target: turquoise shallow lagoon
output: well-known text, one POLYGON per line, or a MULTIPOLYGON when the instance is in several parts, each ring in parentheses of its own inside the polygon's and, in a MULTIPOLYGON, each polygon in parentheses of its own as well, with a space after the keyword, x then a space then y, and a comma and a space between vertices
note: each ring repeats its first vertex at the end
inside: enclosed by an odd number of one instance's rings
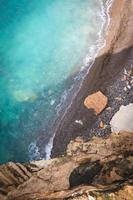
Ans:
MULTIPOLYGON (((30 149, 30 156, 29 153, 29 145, 34 143, 39 134, 46 134, 47 131, 52 122, 55 118, 57 110, 55 108, 60 102, 63 92, 70 88, 74 81, 72 77, 75 73, 79 71, 84 59, 98 38, 98 34, 101 28, 103 23, 101 15, 101 2, 98 0, 17 0, 0 0, 0 163, 11 161, 27 161, 32 158, 32 152, 34 155, 33 145, 30 149)), ((39 159, 39 154, 36 154, 36 158, 33 154, 33 159, 39 159)))

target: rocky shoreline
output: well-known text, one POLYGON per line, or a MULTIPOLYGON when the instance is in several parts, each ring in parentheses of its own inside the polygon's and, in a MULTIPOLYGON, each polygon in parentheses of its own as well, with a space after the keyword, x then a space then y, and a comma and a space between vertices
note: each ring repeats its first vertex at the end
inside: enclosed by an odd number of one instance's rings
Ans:
POLYGON ((133 102, 133 89, 125 91, 125 82, 121 80, 124 74, 124 70, 130 70, 133 63, 133 47, 132 49, 133 41, 133 5, 132 0, 127 1, 125 0, 115 0, 110 10, 110 15, 111 17, 110 24, 107 31, 106 38, 106 46, 102 49, 100 51, 90 71, 83 82, 82 86, 79 92, 68 109, 66 113, 62 119, 58 124, 56 128, 55 138, 54 139, 52 153, 52 157, 54 157, 65 154, 66 148, 71 139, 81 136, 88 139, 88 137, 90 138, 95 135, 107 136, 110 132, 109 122, 116 111, 118 111, 121 105, 126 105, 133 102), (109 100, 108 105, 111 109, 110 112, 108 108, 104 111, 97 117, 93 111, 94 110, 88 110, 84 105, 84 101, 87 96, 100 90, 107 96, 109 100), (108 128, 105 131, 98 129, 101 120, 106 124, 108 128), (83 125, 74 122, 76 121, 82 121, 83 125))

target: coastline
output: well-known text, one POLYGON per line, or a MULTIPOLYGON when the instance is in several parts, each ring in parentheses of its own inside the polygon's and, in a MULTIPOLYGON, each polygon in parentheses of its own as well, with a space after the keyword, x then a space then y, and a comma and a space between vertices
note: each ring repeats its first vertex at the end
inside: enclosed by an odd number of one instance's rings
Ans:
MULTIPOLYGON (((78 69, 72 73, 70 77, 67 79, 66 84, 70 85, 69 82, 73 82, 70 87, 65 90, 61 97, 60 103, 55 107, 56 112, 56 116, 54 120, 52 121, 50 126, 48 129, 46 135, 42 134, 38 137, 36 143, 34 144, 33 142, 33 147, 35 150, 36 154, 38 154, 40 158, 40 159, 45 158, 46 160, 50 159, 52 147, 53 147, 53 140, 59 124, 65 116, 67 114, 67 110, 70 108, 73 101, 78 94, 79 91, 82 86, 82 84, 95 60, 96 57, 99 52, 106 44, 105 37, 105 33, 107 29, 110 22, 110 17, 109 13, 110 7, 111 7, 114 0, 100 0, 101 7, 101 11, 99 15, 100 19, 101 19, 102 23, 101 29, 97 33, 97 38, 94 44, 90 47, 88 47, 88 51, 87 54, 83 60, 78 66, 78 69)), ((31 155, 31 160, 33 160, 32 157, 34 155, 31 155)))
MULTIPOLYGON (((122 71, 126 63, 132 64, 128 62, 129 53, 131 53, 133 41, 132 40, 132 21, 130 18, 133 16, 131 15, 132 2, 131 0, 127 2, 126 0, 114 0, 110 9, 109 12, 111 20, 107 29, 107 33, 105 37, 106 44, 99 52, 89 72, 83 81, 82 85, 78 93, 74 98, 73 101, 61 121, 56 124, 56 129, 51 156, 54 157, 65 154, 66 147, 70 140, 75 138, 78 136, 86 137, 90 137, 94 134, 92 133, 95 128, 97 119, 93 112, 85 108, 83 104, 85 97, 94 92, 99 90, 103 91, 104 95, 108 94, 107 88, 111 87, 115 83, 117 82, 118 77, 122 71), (75 124, 75 120, 82 120, 84 124, 82 128, 80 125, 75 124)), ((118 106, 114 107, 117 111, 118 106)), ((111 116, 108 116, 108 121, 111 116)))
MULTIPOLYGON (((64 116, 61 122, 58 121, 54 143, 52 154, 53 159, 47 160, 42 159, 38 161, 32 161, 27 163, 11 162, 0 165, 0 200, 52 200, 56 199, 61 200, 103 200, 107 199, 114 200, 133 200, 133 123, 133 62, 133 0, 114 0, 114 3, 110 9, 110 13, 111 19, 106 36, 106 46, 100 50, 89 72, 83 81, 82 87, 78 92, 64 116), (108 100, 108 104, 100 114, 95 115, 93 110, 87 109, 84 105, 84 101, 87 96, 100 90, 108 100), (112 123, 114 129, 110 129, 110 119, 113 117, 117 123, 112 123), (101 121, 104 122, 105 128, 99 126, 101 121), (81 120, 82 123, 75 123, 75 120, 81 120)), ((43 140, 42 147, 44 149, 43 140)), ((96 99, 96 106, 98 104, 96 99)))

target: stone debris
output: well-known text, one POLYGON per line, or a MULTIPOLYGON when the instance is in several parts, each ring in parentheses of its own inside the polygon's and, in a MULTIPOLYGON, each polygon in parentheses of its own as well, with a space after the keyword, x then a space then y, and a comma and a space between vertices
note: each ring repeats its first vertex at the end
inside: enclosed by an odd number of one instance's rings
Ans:
POLYGON ((89 195, 88 195, 88 200, 95 200, 97 199, 93 197, 89 195))
POLYGON ((130 82, 126 82, 127 88, 128 89, 130 90, 132 88, 130 84, 128 83, 130 82))
POLYGON ((121 80, 122 81, 124 81, 126 86, 124 87, 124 91, 127 92, 127 91, 132 89, 133 85, 133 65, 131 65, 131 69, 130 70, 126 70, 126 68, 124 68, 124 70, 123 74, 124 74, 121 80))
POLYGON ((81 120, 75 120, 75 123, 82 125, 83 125, 83 121, 81 120))
POLYGON ((104 124, 102 120, 99 125, 99 127, 103 129, 104 128, 104 124))
POLYGON ((128 77, 128 73, 125 67, 124 70, 124 75, 127 75, 128 77))
POLYGON ((89 108, 87 109, 92 109, 94 110, 96 115, 100 114, 105 108, 106 107, 108 102, 108 98, 100 91, 99 91, 95 93, 91 95, 90 95, 87 97, 86 98, 84 102, 85 107, 89 108))
POLYGON ((127 76, 125 74, 121 80, 122 81, 126 81, 127 80, 127 76))
POLYGON ((82 195, 75 193, 77 194, 73 193, 75 194, 72 194, 70 198, 67 199, 70 200, 88 200, 89 199, 87 195, 85 194, 80 194, 82 195))
POLYGON ((107 111, 111 111, 113 109, 111 107, 107 107, 106 109, 107 111))
POLYGON ((125 131, 133 132, 133 103, 128 104, 130 105, 124 106, 123 105, 119 108, 121 109, 116 113, 115 114, 110 122, 112 132, 116 132, 125 131))
POLYGON ((116 97, 115 100, 122 101, 122 98, 120 97, 116 97))
POLYGON ((100 121, 99 126, 101 129, 105 129, 107 127, 106 123, 105 125, 103 121, 100 121))
POLYGON ((124 91, 127 92, 128 88, 127 90, 127 87, 124 87, 124 91))
POLYGON ((133 87, 133 80, 130 81, 130 82, 133 87))

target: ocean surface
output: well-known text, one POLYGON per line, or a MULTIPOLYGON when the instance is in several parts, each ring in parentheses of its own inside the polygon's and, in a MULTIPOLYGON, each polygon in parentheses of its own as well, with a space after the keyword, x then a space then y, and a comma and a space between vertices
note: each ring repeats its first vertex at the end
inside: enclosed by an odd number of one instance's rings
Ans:
POLYGON ((11 161, 17 161, 22 162, 35 159, 45 158, 40 153, 36 144, 37 137, 45 136, 46 140, 44 144, 44 148, 50 137, 48 131, 56 117, 59 108, 60 102, 74 83, 74 77, 79 75, 83 66, 87 66, 87 59, 95 53, 96 47, 99 37, 100 32, 103 27, 104 20, 103 3, 99 0, 15 0, 0 0, 0 163, 11 161))

